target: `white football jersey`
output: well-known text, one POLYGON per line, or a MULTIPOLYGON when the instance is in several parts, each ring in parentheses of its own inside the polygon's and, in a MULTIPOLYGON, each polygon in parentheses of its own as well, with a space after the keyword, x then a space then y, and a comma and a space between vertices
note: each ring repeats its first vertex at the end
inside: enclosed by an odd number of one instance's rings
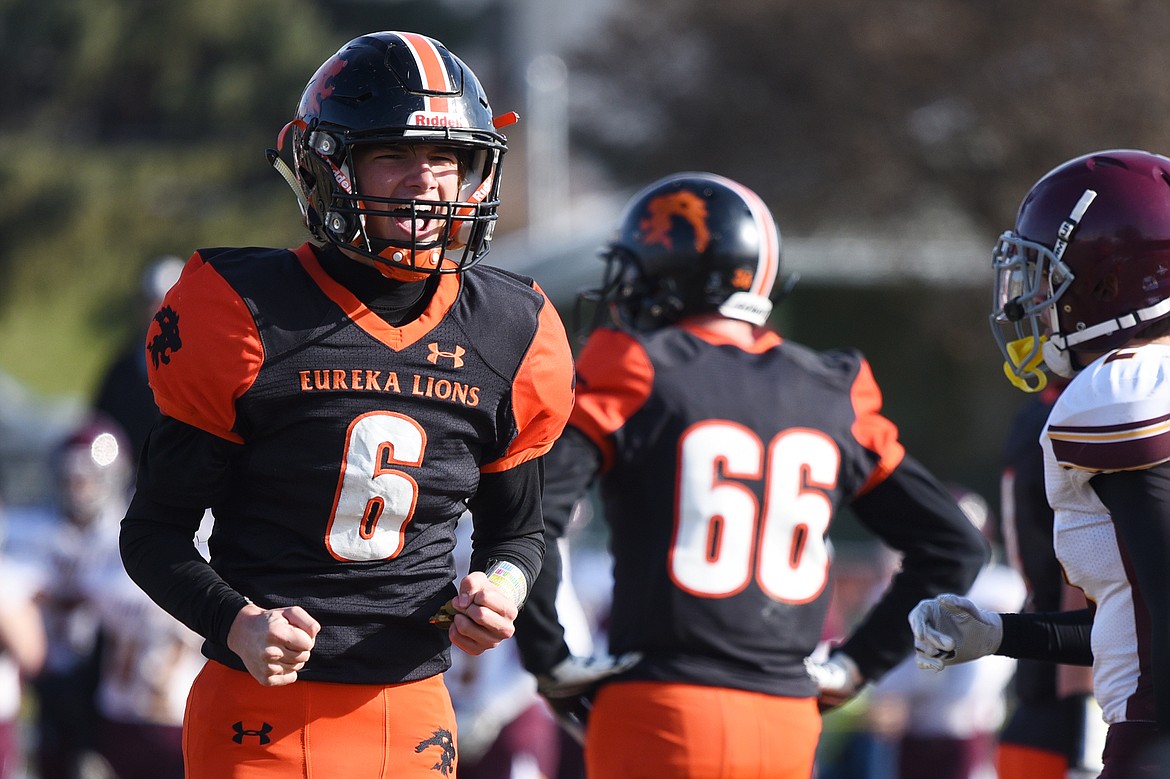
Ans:
POLYGON ((1170 345, 1150 344, 1108 352, 1077 375, 1057 400, 1041 438, 1045 461, 1046 493, 1055 514, 1054 547, 1069 582, 1082 590, 1097 607, 1092 630, 1094 691, 1107 723, 1153 719, 1152 680, 1142 679, 1141 668, 1150 662, 1148 626, 1134 599, 1134 588, 1127 571, 1127 563, 1109 514, 1088 483, 1098 473, 1150 468, 1170 458, 1170 345))

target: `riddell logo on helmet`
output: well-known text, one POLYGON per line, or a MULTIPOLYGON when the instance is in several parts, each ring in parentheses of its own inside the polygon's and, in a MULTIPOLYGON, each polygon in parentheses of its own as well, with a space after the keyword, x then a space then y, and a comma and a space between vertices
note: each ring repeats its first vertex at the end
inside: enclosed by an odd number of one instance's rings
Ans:
POLYGON ((645 206, 648 216, 639 223, 639 228, 645 232, 642 241, 645 245, 659 244, 668 249, 674 249, 672 235, 673 219, 677 217, 688 222, 693 230, 695 251, 700 253, 705 250, 710 240, 710 232, 707 225, 708 213, 706 203, 701 197, 692 192, 685 190, 654 198, 645 206))
POLYGON ((470 126, 465 118, 449 114, 418 111, 411 114, 407 124, 412 126, 433 127, 444 127, 467 128, 470 126))

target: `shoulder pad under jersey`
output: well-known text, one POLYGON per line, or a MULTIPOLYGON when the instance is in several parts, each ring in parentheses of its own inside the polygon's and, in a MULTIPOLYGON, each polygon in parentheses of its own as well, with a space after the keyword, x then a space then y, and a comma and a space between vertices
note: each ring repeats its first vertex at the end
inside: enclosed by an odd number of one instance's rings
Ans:
POLYGON ((1100 358, 1076 376, 1057 400, 1050 415, 1045 433, 1051 442, 1054 455, 1061 466, 1101 472, 1145 469, 1170 459, 1170 347, 1150 344, 1137 348, 1119 349, 1100 358))

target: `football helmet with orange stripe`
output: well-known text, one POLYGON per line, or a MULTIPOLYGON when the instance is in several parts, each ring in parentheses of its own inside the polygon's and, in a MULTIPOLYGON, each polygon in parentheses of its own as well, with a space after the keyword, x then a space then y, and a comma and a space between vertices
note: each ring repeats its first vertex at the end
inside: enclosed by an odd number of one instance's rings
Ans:
POLYGON ((1015 227, 1001 235, 994 250, 995 296, 990 320, 993 333, 1006 360, 1004 368, 1010 382, 1026 391, 1038 391, 1047 383, 1040 364, 1066 379, 1096 355, 1117 348, 1170 315, 1170 158, 1144 151, 1121 149, 1093 153, 1072 159, 1045 174, 1029 191, 1018 210, 1015 227))
POLYGON ((473 71, 437 40, 416 33, 387 31, 366 34, 348 42, 321 65, 305 87, 293 120, 280 133, 277 150, 269 150, 269 160, 296 191, 306 226, 318 241, 331 243, 374 260, 386 275, 396 276, 391 270, 431 273, 459 272, 479 261, 488 251, 499 204, 500 168, 507 141, 498 128, 516 120, 515 113, 494 119, 485 93, 473 71), (454 148, 459 157, 460 183, 458 199, 443 201, 380 197, 363 192, 355 172, 354 148, 366 144, 423 144, 454 148), (403 240, 373 237, 367 227, 369 218, 389 214, 411 224, 443 222, 437 237, 422 238, 413 231, 403 240), (291 172, 279 154, 288 135, 294 163, 291 172))
POLYGON ((660 179, 634 195, 625 207, 613 238, 601 255, 608 263, 601 288, 583 292, 583 299, 611 308, 618 321, 636 329, 653 329, 668 325, 684 316, 715 311, 727 317, 762 325, 770 314, 781 257, 781 237, 770 210, 754 192, 731 179, 705 172, 682 172, 660 179))

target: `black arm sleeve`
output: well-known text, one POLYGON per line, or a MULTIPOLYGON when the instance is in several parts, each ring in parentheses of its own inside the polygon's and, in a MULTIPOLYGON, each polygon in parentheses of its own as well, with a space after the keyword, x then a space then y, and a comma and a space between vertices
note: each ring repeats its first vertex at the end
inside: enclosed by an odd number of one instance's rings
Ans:
POLYGON ((516 565, 523 571, 529 591, 538 574, 545 551, 540 502, 543 478, 543 459, 537 458, 502 472, 482 474, 475 494, 468 503, 473 519, 471 570, 485 571, 489 561, 506 561, 516 565))
POLYGON ((995 654, 1022 659, 1039 660, 1070 665, 1090 666, 1093 661, 1090 639, 1093 613, 1088 609, 1069 612, 1009 614, 1002 614, 1003 634, 1001 644, 995 654))
POLYGON ((1157 721, 1160 728, 1170 729, 1170 587, 1166 577, 1170 564, 1170 462, 1164 462, 1152 468, 1097 475, 1091 479, 1090 485, 1110 513, 1135 577, 1136 601, 1142 602, 1149 619, 1151 634, 1151 668, 1154 675, 1157 721))
POLYGON ((562 576, 562 563, 557 541, 565 534, 575 504, 585 495, 601 467, 601 456, 592 442, 576 429, 569 427, 546 456, 546 479, 543 503, 544 510, 546 553, 540 574, 530 591, 528 602, 516 622, 516 642, 524 667, 534 674, 546 673, 570 654, 558 616, 555 603, 562 576))
POLYGON ((989 545, 967 518, 943 485, 919 463, 908 454, 888 478, 851 505, 861 523, 885 543, 903 554, 901 568, 886 591, 841 648, 856 662, 865 679, 875 681, 913 651, 913 636, 907 625, 908 612, 921 600, 946 592, 966 593, 990 555, 989 545))
POLYGON ((193 539, 206 510, 224 490, 230 473, 229 465, 234 444, 165 416, 152 430, 142 451, 135 494, 121 525, 120 546, 124 568, 139 587, 170 614, 205 638, 224 645, 234 618, 248 600, 230 587, 214 570, 197 550, 193 539))

